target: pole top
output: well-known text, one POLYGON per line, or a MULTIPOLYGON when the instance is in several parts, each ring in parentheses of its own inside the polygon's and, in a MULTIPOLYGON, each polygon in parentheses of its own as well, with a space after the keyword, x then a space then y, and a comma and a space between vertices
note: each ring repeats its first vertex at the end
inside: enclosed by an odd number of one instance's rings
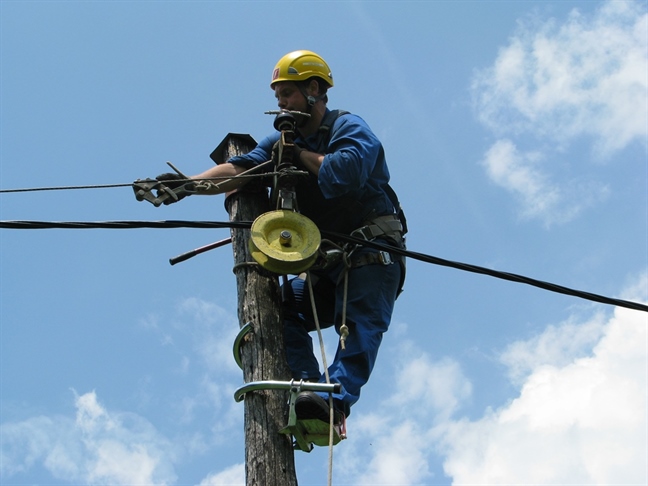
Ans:
POLYGON ((218 146, 214 149, 210 155, 210 157, 215 163, 219 165, 227 161, 228 157, 227 152, 228 147, 231 142, 236 142, 240 144, 247 144, 252 146, 251 148, 256 147, 257 143, 252 136, 248 134, 232 133, 228 133, 218 146))

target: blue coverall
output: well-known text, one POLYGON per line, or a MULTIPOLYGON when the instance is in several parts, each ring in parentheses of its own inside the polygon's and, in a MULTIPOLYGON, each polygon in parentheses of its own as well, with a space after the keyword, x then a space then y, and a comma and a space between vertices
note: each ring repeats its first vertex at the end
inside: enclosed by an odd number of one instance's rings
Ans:
MULTIPOLYGON (((320 229, 347 233, 367 223, 369 218, 395 213, 395 207, 384 189, 390 178, 382 145, 366 123, 356 115, 345 113, 337 117, 325 139, 321 133, 302 139, 298 135, 294 142, 302 148, 325 155, 318 176, 311 175, 311 185, 303 188, 297 187, 297 202, 301 213, 313 220, 320 229)), ((374 366, 383 333, 388 330, 395 301, 402 284, 404 266, 397 262, 389 264, 374 263, 351 268, 348 275, 348 290, 346 302, 346 321, 349 331, 345 351, 339 347, 329 369, 330 381, 342 384, 342 392, 333 396, 335 407, 348 416, 352 405, 359 399, 361 387, 367 382, 374 366)), ((284 324, 287 359, 294 379, 325 382, 313 352, 313 345, 309 332, 315 330, 307 283, 298 276, 288 282, 289 288, 284 288, 284 324)), ((341 273, 345 267, 341 262, 331 268, 311 271, 318 318, 322 328, 334 326, 339 333, 342 316, 344 279, 341 273)), ((280 133, 276 132, 263 139, 256 148, 247 154, 231 158, 228 162, 248 168, 271 159, 273 146, 280 139, 280 133)), ((356 257, 363 253, 378 253, 373 249, 361 247, 352 254, 356 257)), ((323 122, 330 118, 331 111, 327 109, 323 122)))

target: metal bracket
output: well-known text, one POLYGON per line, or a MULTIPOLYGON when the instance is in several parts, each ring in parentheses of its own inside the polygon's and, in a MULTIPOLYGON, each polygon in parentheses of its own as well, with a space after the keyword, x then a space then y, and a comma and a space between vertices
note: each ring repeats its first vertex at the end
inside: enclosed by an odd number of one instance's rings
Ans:
POLYGON ((291 190, 280 189, 278 192, 277 205, 276 204, 277 209, 281 209, 293 211, 297 212, 296 197, 295 191, 291 190))

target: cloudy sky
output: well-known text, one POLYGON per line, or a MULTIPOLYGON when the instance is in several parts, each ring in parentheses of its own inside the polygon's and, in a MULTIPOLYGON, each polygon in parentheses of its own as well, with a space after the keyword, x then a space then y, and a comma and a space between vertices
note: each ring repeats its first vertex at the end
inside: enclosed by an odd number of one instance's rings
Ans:
MULTIPOLYGON (((648 5, 646 1, 266 1, 0 1, 1 70, 0 187, 6 189, 119 184, 167 172, 166 160, 188 173, 199 173, 211 165, 209 154, 229 132, 248 133, 258 140, 272 131, 272 118, 262 113, 277 107, 268 85, 275 62, 288 51, 305 48, 318 52, 330 63, 335 80, 329 104, 361 115, 383 141, 392 177, 409 219, 408 248, 437 257, 519 274, 581 290, 648 303, 648 5)), ((232 398, 243 379, 230 351, 238 328, 231 250, 226 246, 171 267, 168 258, 228 236, 228 230, 0 230, 0 483, 8 485, 244 485, 243 406, 232 398)), ((636 485, 648 483, 648 313, 591 302, 489 277, 410 260, 405 291, 400 297, 374 373, 347 423, 349 438, 334 448, 334 485, 636 485)), ((0 219, 7 221, 226 220, 222 196, 190 198, 163 209, 135 200, 129 187, 0 194, 0 219)), ((328 450, 322 448, 296 455, 300 485, 326 485, 328 450)), ((328 355, 332 356, 336 336, 327 335, 328 355)))

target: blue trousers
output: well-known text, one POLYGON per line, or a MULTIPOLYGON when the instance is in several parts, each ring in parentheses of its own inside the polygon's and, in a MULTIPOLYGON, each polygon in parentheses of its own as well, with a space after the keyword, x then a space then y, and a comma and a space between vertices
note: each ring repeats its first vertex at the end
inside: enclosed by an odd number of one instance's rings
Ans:
MULTIPOLYGON (((335 357, 329 367, 330 382, 342 384, 342 392, 333 395, 335 407, 349 416, 352 405, 359 399, 361 387, 368 381, 376 360, 383 333, 388 330, 395 302, 401 283, 401 276, 405 269, 397 262, 388 265, 371 264, 349 269, 346 317, 349 334, 346 340, 346 349, 342 350, 339 344, 335 357)), ((288 363, 294 379, 325 382, 325 376, 320 371, 318 362, 314 355, 313 342, 309 333, 316 330, 308 288, 308 283, 297 276, 284 284, 283 293, 284 333, 288 363)), ((339 264, 327 271, 312 271, 313 290, 320 327, 324 329, 334 326, 339 335, 342 316, 344 293, 343 265, 339 264)), ((371 249, 363 248, 360 252, 376 252, 371 249)))

